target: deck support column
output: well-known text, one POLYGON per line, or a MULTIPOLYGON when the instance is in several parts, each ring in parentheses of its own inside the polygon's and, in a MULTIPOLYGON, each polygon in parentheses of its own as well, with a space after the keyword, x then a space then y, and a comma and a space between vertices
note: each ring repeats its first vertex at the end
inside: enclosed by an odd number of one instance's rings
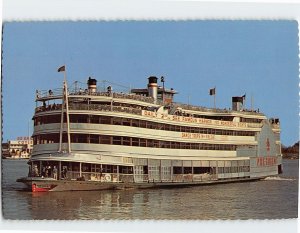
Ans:
POLYGON ((119 182, 119 165, 117 165, 117 182, 119 182))
POLYGON ((182 182, 184 182, 184 173, 183 160, 182 161, 182 173, 181 171, 182 175, 182 182))
POLYGON ((61 161, 59 161, 58 172, 58 178, 60 181, 61 177, 61 172, 62 174, 61 165, 61 161))
POLYGON ((173 162, 172 161, 174 160, 171 160, 171 180, 173 183, 173 162))
POLYGON ((40 161, 39 166, 39 171, 41 177, 42 175, 42 161, 40 161))
POLYGON ((79 176, 82 177, 82 163, 80 161, 79 166, 79 176))
POLYGON ((162 183, 162 161, 160 159, 160 168, 159 166, 160 170, 160 180, 162 183))
POLYGON ((216 161, 216 174, 215 177, 217 181, 218 179, 218 161, 216 161))
POLYGON ((192 181, 193 183, 194 174, 193 161, 194 160, 191 160, 191 164, 192 172, 192 181))

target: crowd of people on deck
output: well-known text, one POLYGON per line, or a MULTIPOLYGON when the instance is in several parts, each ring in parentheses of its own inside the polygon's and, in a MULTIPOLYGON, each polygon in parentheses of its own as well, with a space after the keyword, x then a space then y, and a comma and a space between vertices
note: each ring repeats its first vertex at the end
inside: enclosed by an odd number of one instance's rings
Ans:
POLYGON ((56 166, 47 165, 42 167, 41 171, 39 171, 39 169, 37 165, 36 164, 32 166, 30 164, 29 169, 28 176, 31 177, 51 178, 52 178, 57 180, 58 178, 63 179, 67 179, 67 174, 68 170, 66 166, 63 167, 60 177, 58 177, 58 170, 56 166))

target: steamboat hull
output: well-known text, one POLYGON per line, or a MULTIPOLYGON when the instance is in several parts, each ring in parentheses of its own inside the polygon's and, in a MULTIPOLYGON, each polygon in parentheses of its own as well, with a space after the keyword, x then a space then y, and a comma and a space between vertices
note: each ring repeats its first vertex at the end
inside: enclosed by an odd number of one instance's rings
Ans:
POLYGON ((26 184, 28 191, 36 192, 69 191, 89 191, 112 190, 121 190, 136 189, 171 188, 175 188, 196 186, 207 185, 222 184, 226 183, 243 182, 256 181, 264 178, 241 178, 221 180, 210 181, 192 182, 162 182, 128 183, 121 183, 109 182, 101 183, 103 182, 85 181, 50 180, 30 179, 26 177, 17 180, 17 182, 21 182, 26 184))

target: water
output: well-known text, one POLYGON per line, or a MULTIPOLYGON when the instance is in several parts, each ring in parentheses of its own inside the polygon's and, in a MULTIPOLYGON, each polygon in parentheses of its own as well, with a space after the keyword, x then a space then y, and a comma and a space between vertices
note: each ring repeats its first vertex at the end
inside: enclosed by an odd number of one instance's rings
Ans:
POLYGON ((297 218, 298 192, 298 160, 283 160, 284 173, 277 177, 269 177, 262 181, 191 187, 187 188, 157 189, 140 190, 104 191, 61 192, 33 193, 23 190, 24 184, 15 182, 18 177, 26 176, 28 170, 26 161, 18 160, 2 160, 2 207, 3 219, 60 219, 64 220, 87 219, 127 219, 131 220, 142 219, 198 220, 219 219, 265 219, 288 218, 297 218))

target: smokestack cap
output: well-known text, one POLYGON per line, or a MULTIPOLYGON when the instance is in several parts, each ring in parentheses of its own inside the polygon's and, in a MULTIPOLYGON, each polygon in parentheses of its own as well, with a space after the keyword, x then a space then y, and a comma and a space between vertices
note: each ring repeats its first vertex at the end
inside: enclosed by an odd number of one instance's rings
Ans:
POLYGON ((238 102, 243 103, 243 97, 232 97, 232 102, 238 102))
POLYGON ((97 80, 96 79, 92 79, 90 76, 87 83, 90 87, 90 85, 96 85, 97 84, 97 80))
POLYGON ((153 83, 157 83, 157 80, 158 78, 154 76, 151 76, 147 79, 149 80, 149 84, 153 83))

